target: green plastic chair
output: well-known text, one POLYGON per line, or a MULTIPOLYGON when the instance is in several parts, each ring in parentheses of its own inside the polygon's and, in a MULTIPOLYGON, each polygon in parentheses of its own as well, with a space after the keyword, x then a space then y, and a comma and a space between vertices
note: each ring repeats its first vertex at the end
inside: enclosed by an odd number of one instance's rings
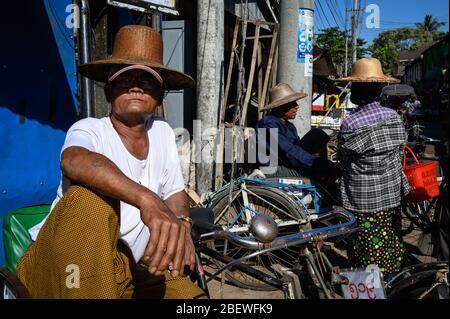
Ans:
POLYGON ((32 242, 31 236, 29 235, 28 230, 42 221, 49 213, 51 205, 46 204, 44 205, 39 205, 20 208, 10 212, 4 215, 3 226, 3 240, 6 263, 6 267, 10 272, 15 273, 17 264, 20 259, 32 242))

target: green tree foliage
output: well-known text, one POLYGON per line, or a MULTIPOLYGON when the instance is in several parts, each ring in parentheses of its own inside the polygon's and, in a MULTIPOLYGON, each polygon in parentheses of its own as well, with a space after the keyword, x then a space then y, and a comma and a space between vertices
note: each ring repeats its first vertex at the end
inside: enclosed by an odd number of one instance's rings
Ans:
POLYGON ((430 15, 426 15, 423 23, 417 23, 415 28, 404 28, 389 30, 382 32, 374 39, 372 45, 368 46, 368 51, 372 53, 372 56, 380 60, 382 64, 384 71, 390 74, 394 73, 397 67, 397 63, 399 52, 402 51, 416 50, 424 46, 432 44, 435 41, 441 38, 445 34, 444 32, 437 30, 446 23, 439 22, 430 15))
MULTIPOLYGON (((330 50, 332 57, 338 71, 342 72, 344 68, 345 60, 345 43, 346 33, 342 31, 337 27, 333 27, 329 28, 323 29, 318 34, 316 39, 316 43, 323 48, 330 50)), ((357 42, 357 54, 358 58, 363 57, 367 52, 366 41, 358 37, 357 42)), ((348 55, 349 61, 351 58, 351 38, 349 34, 347 34, 348 38, 348 55)), ((350 62, 349 67, 351 67, 350 62)))
POLYGON ((439 22, 435 17, 434 19, 432 15, 426 15, 424 19, 424 22, 415 24, 417 29, 423 32, 428 38, 433 40, 434 41, 435 41, 441 38, 445 33, 439 30, 440 27, 445 25, 445 22, 439 22))

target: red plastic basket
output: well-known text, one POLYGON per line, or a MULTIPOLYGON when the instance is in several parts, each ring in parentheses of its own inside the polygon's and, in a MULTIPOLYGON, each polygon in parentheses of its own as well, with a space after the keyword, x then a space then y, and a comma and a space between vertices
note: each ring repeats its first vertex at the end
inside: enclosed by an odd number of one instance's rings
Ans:
POLYGON ((411 190, 409 194, 403 199, 406 202, 419 202, 439 196, 440 192, 436 172, 436 162, 434 161, 420 163, 416 156, 410 147, 406 146, 403 158, 403 169, 408 180, 411 190), (413 157, 416 163, 412 165, 406 165, 406 160, 407 152, 409 152, 413 157))

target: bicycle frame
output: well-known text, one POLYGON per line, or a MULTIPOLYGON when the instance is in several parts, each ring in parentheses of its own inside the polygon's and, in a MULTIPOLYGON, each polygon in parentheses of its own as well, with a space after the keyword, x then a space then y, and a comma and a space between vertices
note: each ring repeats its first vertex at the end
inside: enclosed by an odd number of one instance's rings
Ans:
MULTIPOLYGON (((308 218, 305 220, 282 221, 277 224, 280 226, 284 226, 296 224, 306 224, 310 221, 316 219, 316 215, 329 212, 332 208, 328 206, 323 207, 320 201, 325 199, 316 186, 308 183, 299 185, 295 184, 269 181, 262 179, 239 177, 234 184, 239 190, 233 197, 229 205, 216 218, 215 222, 220 219, 230 206, 233 201, 242 193, 244 208, 239 212, 232 222, 228 225, 227 230, 231 232, 240 233, 248 231, 248 226, 235 227, 236 222, 244 215, 247 225, 249 224, 251 219, 256 212, 252 204, 248 200, 248 192, 257 197, 259 197, 246 188, 246 183, 273 188, 283 189, 294 200, 293 205, 300 205, 306 213, 308 218), (305 204, 303 200, 308 194, 311 196, 314 204, 314 211, 311 211, 305 204)), ((220 190, 211 196, 207 204, 207 208, 211 205, 215 196, 225 190, 231 185, 227 184, 220 190)), ((276 206, 260 198, 262 200, 273 207, 274 209, 278 209, 276 206)))
MULTIPOLYGON (((333 298, 334 295, 325 282, 322 271, 322 267, 316 264, 314 257, 310 250, 308 249, 307 244, 314 244, 330 238, 346 235, 360 230, 354 226, 355 218, 350 212, 340 211, 320 215, 320 219, 326 219, 333 215, 333 217, 339 215, 347 221, 338 224, 278 237, 274 239, 271 243, 262 243, 250 238, 241 237, 227 229, 210 232, 202 234, 196 246, 198 252, 215 259, 226 264, 209 277, 206 282, 210 281, 226 270, 234 267, 238 269, 249 276, 261 281, 284 292, 286 298, 290 298, 294 295, 299 296, 301 289, 299 280, 295 280, 295 276, 289 275, 292 269, 283 269, 283 280, 276 278, 243 263, 246 260, 266 253, 293 246, 303 245, 302 252, 298 255, 306 260, 308 274, 318 285, 324 293, 326 298, 333 298), (230 257, 213 250, 205 245, 209 240, 226 240, 240 247, 253 250, 255 251, 249 255, 236 259, 230 257)), ((320 252, 318 256, 326 268, 333 273, 335 272, 332 265, 324 253, 320 252)))

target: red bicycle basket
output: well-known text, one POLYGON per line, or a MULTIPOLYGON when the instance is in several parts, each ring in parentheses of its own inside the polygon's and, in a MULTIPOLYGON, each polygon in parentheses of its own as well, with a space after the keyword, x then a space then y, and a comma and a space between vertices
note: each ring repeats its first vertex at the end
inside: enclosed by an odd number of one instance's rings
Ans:
POLYGON ((411 190, 409 194, 403 199, 406 202, 419 202, 439 196, 440 192, 436 172, 436 162, 434 161, 420 163, 411 148, 405 145, 405 150, 403 158, 403 169, 408 180, 411 190), (406 160, 407 152, 409 152, 413 157, 416 163, 412 165, 406 165, 406 160))

